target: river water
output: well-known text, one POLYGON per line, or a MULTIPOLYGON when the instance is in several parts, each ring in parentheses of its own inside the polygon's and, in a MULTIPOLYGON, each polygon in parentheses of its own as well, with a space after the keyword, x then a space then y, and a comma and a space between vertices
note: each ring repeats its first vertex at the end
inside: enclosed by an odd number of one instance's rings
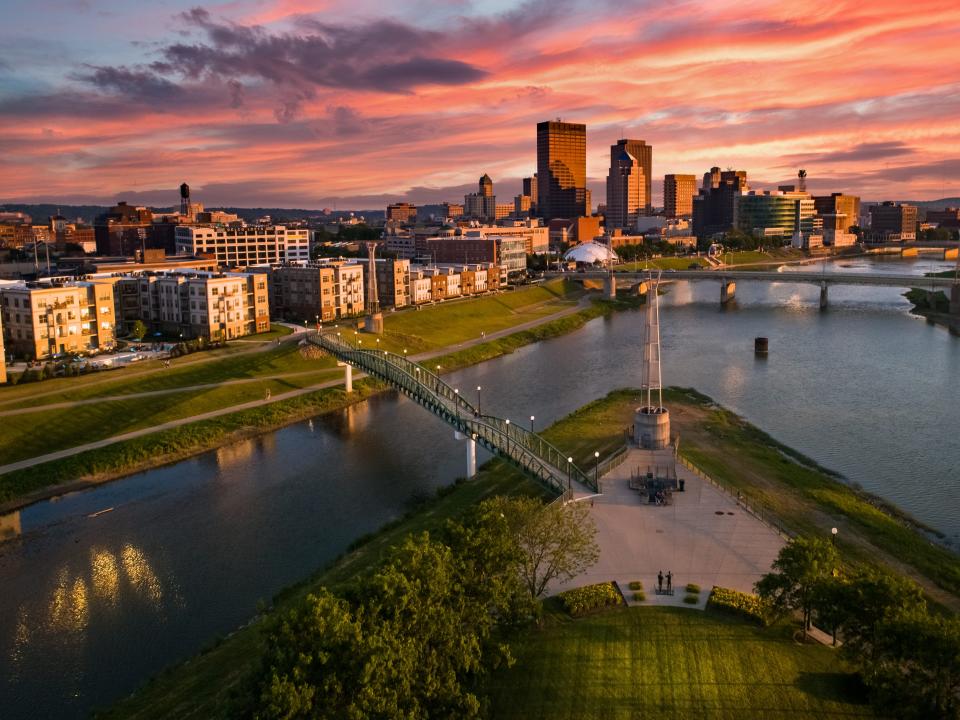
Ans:
MULTIPOLYGON (((412 497, 428 494, 464 472, 465 451, 446 426, 409 401, 389 393, 339 412, 90 490, 39 504, 0 519, 0 600, 0 715, 5 718, 83 717, 135 689, 151 675, 246 621, 262 600, 336 558, 353 539, 404 513, 412 497)), ((664 384, 695 386, 795 448, 960 540, 960 471, 960 339, 907 313, 909 305, 895 288, 830 287, 830 309, 820 313, 818 287, 740 282, 734 304, 720 307, 718 282, 676 283, 661 300, 664 384), (762 361, 753 355, 753 337, 770 337, 770 356, 762 361)), ((639 383, 642 313, 631 312, 593 321, 574 334, 524 348, 511 355, 449 376, 473 402, 479 384, 483 410, 541 427, 614 388, 639 383)), ((943 262, 856 260, 831 271, 921 273, 951 267, 943 262)))

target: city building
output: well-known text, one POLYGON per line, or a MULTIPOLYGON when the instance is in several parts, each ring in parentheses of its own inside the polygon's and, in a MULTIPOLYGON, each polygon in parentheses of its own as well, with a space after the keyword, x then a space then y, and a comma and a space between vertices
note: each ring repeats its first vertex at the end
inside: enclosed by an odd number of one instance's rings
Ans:
POLYGON ((441 214, 444 219, 455 219, 463 216, 464 212, 464 206, 461 204, 445 202, 440 204, 441 214))
POLYGON ((133 207, 122 201, 105 213, 95 219, 94 230, 97 253, 101 255, 120 256, 132 256, 136 250, 141 250, 147 247, 154 247, 152 234, 153 224, 153 212, 144 207, 133 207))
POLYGON ((843 216, 843 226, 835 228, 847 234, 850 228, 859 224, 860 207, 860 197, 838 193, 833 193, 828 196, 813 196, 816 213, 822 216, 830 215, 843 216))
POLYGON ((776 191, 750 191, 735 196, 734 203, 735 227, 742 232, 761 238, 792 238, 797 232, 807 237, 814 232, 814 201, 808 193, 776 191))
POLYGON ((916 206, 887 201, 879 205, 873 205, 869 208, 871 223, 871 239, 878 241, 909 241, 916 240, 918 213, 916 206))
POLYGON ((162 332, 170 336, 179 335, 184 338, 204 338, 212 340, 227 340, 270 330, 270 312, 267 279, 262 273, 224 273, 189 271, 185 272, 144 272, 102 279, 112 283, 116 302, 118 323, 127 334, 137 320, 143 321, 152 332, 162 332))
POLYGON ((180 226, 176 228, 176 249, 178 254, 214 257, 221 266, 245 268, 252 265, 309 262, 309 230, 302 228, 291 228, 281 225, 262 225, 240 226, 205 225, 201 226, 180 226))
MULTIPOLYGON (((643 173, 642 190, 642 204, 638 211, 640 215, 652 214, 652 147, 642 140, 630 139, 620 139, 615 145, 611 146, 611 169, 616 158, 624 151, 637 160, 643 173)), ((587 207, 589 215, 590 203, 588 199, 587 207)))
MULTIPOLYGON (((485 173, 480 179, 478 185, 478 192, 465 195, 463 215, 467 217, 491 221, 496 219, 497 205, 493 189, 493 180, 485 173)), ((508 209, 507 214, 512 213, 513 205, 506 205, 508 209)))
POLYGON ((432 264, 453 263, 473 264, 478 263, 492 263, 504 268, 508 274, 520 273, 526 269, 526 239, 518 235, 509 235, 482 234, 476 230, 470 230, 467 234, 435 237, 426 237, 418 240, 416 255, 432 264))
POLYGON ((668 174, 664 176, 664 215, 669 218, 687 218, 692 217, 693 209, 693 198, 697 194, 696 175, 668 174))
POLYGON ((402 224, 410 224, 416 222, 417 216, 417 206, 406 202, 401 202, 388 205, 386 209, 386 221, 393 221, 402 224))
POLYGON ((518 237, 523 238, 526 254, 542 254, 549 251, 549 229, 541 224, 538 218, 530 218, 532 219, 508 221, 499 225, 487 225, 469 228, 464 231, 468 236, 486 237, 492 235, 503 237, 518 237))
POLYGON ((936 223, 938 227, 945 228, 960 228, 960 208, 952 207, 948 207, 941 210, 928 210, 926 214, 926 221, 930 223, 936 223))
POLYGON ((710 238, 714 234, 727 232, 735 226, 735 198, 749 190, 746 171, 722 171, 716 166, 703 176, 703 186, 693 200, 693 219, 694 235, 703 240, 710 238))
POLYGON ((538 208, 538 174, 534 173, 533 177, 527 177, 522 179, 522 195, 530 198, 530 211, 532 215, 536 215, 538 208))
POLYGON ((94 280, 39 283, 9 281, 0 283, 3 321, 7 349, 16 356, 32 360, 40 360, 67 353, 86 353, 113 348, 115 343, 115 309, 112 282, 94 280))
POLYGON ((586 185, 586 125, 556 121, 546 121, 537 124, 537 213, 547 221, 557 218, 574 218, 586 215, 588 207, 586 185))
POLYGON ((460 264, 456 263, 442 263, 434 265, 410 265, 410 280, 411 304, 418 305, 430 302, 435 302, 451 298, 475 295, 498 289, 507 279, 501 276, 501 267, 491 263, 460 264))
POLYGON ((581 217, 573 219, 556 219, 549 222, 549 244, 551 248, 558 249, 570 244, 589 242, 604 234, 601 228, 601 217, 595 215, 581 217))
POLYGON ((513 213, 515 217, 520 218, 530 217, 532 213, 533 203, 531 196, 523 194, 515 196, 513 213))
POLYGON ((386 232, 384 236, 384 246, 387 251, 399 258, 412 259, 416 257, 416 238, 415 234, 408 231, 400 231, 398 232, 386 232))
POLYGON ((850 224, 846 213, 824 213, 817 216, 822 223, 823 244, 830 247, 842 247, 855 245, 857 241, 857 236, 846 231, 850 224))
MULTIPOLYGON (((411 304, 410 291, 410 259, 376 258, 375 263, 376 284, 378 300, 381 308, 388 307, 402 308, 411 304)), ((364 262, 364 283, 369 285, 369 265, 364 262)))
POLYGON ((607 229, 634 228, 641 212, 646 210, 647 200, 645 196, 646 179, 640 161, 626 150, 625 141, 622 141, 611 147, 611 160, 606 185, 606 206, 605 215, 607 229))

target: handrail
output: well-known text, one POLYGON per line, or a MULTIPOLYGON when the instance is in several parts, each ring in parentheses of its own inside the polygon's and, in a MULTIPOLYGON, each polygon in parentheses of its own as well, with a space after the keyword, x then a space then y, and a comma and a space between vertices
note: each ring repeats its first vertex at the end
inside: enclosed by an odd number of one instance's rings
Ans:
POLYGON ((518 425, 492 415, 482 414, 465 398, 429 369, 402 356, 382 350, 361 349, 330 335, 310 334, 308 341, 329 352, 341 361, 362 369, 370 375, 387 382, 450 424, 459 432, 477 441, 493 453, 506 458, 559 493, 566 492, 575 480, 597 492, 594 480, 543 437, 518 425))

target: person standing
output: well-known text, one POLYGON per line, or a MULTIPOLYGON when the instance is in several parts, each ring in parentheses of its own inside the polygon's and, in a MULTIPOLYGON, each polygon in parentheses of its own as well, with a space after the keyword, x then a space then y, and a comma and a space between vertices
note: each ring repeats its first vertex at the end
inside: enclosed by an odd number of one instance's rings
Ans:
POLYGON ((662 570, 658 572, 657 580, 658 578, 658 594, 663 592, 663 581, 664 577, 662 571, 662 570))
POLYGON ((668 570, 668 572, 666 576, 667 580, 667 592, 672 594, 672 572, 668 570))

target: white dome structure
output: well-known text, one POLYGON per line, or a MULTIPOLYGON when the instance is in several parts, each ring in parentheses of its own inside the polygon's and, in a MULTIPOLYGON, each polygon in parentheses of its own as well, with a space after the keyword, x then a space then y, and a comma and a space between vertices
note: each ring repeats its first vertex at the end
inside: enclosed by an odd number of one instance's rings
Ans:
POLYGON ((618 257, 614 251, 608 246, 593 242, 587 242, 576 245, 565 253, 564 260, 571 261, 581 264, 591 265, 598 263, 605 265, 616 261, 618 257))

